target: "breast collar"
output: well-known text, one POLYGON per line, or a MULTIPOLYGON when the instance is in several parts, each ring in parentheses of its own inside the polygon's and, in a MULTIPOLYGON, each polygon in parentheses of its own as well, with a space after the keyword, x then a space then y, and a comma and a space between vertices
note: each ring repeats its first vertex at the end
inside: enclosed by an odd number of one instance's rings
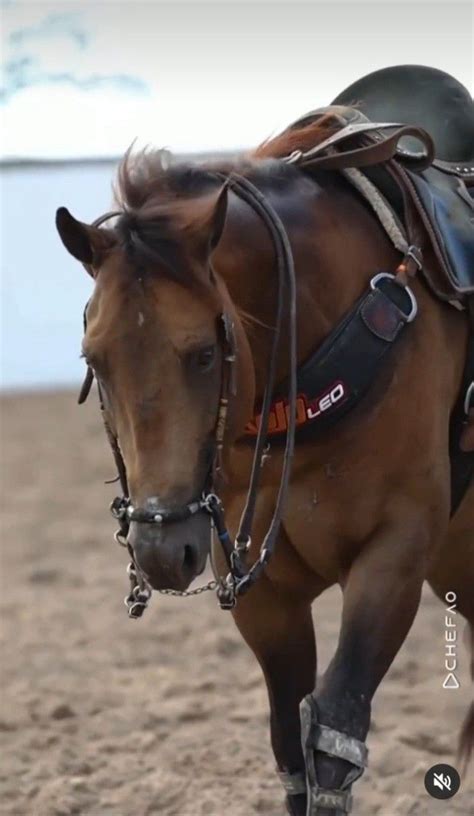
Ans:
MULTIPOLYGON (((297 370, 297 385, 296 425, 298 441, 323 433, 335 425, 345 415, 360 402, 378 376, 401 333, 417 316, 417 303, 410 286, 401 286, 393 274, 382 272, 373 277, 367 290, 313 354, 297 370)), ((286 397, 286 383, 279 387, 271 408, 268 435, 276 441, 284 437, 288 424, 288 405, 286 397)), ((246 428, 246 438, 254 438, 261 420, 258 412, 246 428)))
MULTIPOLYGON (((370 400, 370 390, 393 355, 394 345, 417 315, 417 303, 410 286, 400 286, 395 275, 381 272, 372 278, 368 289, 312 355, 298 368, 295 443, 321 438, 365 398, 370 400)), ((462 383, 450 419, 449 433, 451 473, 451 516, 456 512, 474 476, 474 452, 463 448, 461 440, 470 412, 474 410, 474 335, 470 335, 462 383)), ((285 435, 288 424, 288 403, 286 397, 286 383, 276 388, 277 394, 271 405, 268 433, 271 443, 278 446, 285 435)), ((247 426, 244 439, 253 440, 261 417, 259 411, 247 426)))

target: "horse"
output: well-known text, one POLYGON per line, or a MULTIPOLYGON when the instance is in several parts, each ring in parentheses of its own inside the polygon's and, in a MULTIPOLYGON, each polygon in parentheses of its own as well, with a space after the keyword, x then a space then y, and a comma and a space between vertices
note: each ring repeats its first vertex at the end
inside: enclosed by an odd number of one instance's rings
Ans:
MULTIPOLYGON (((56 222, 62 243, 94 279, 95 288, 86 308, 83 353, 89 370, 81 401, 96 377, 105 421, 126 493, 126 502, 114 507, 132 560, 132 606, 139 615, 151 590, 185 593, 211 557, 216 576, 229 574, 243 591, 232 593, 232 582, 218 581, 222 601, 261 667, 269 695, 272 747, 291 816, 340 816, 350 811, 352 786, 366 766, 372 698, 404 641, 416 615, 425 580, 440 599, 453 597, 469 628, 474 673, 474 487, 472 480, 452 513, 449 421, 459 398, 469 332, 468 314, 435 297, 418 270, 423 264, 436 273, 437 258, 401 258, 371 208, 332 164, 304 167, 294 158, 337 137, 344 127, 333 111, 292 127, 235 160, 166 164, 160 150, 128 151, 120 164, 116 181, 114 223, 85 224, 60 207, 56 222), (310 404, 297 391, 294 374, 320 348, 327 364, 355 309, 377 333, 374 343, 398 335, 353 406, 337 376, 310 404), (342 589, 343 609, 337 648, 327 669, 316 685, 317 653, 311 610, 314 600, 335 584, 342 589), (277 402, 268 378, 285 397, 290 380, 292 399, 277 402), (317 434, 302 426, 307 417, 321 419, 317 434), (343 410, 337 421, 328 422, 340 403, 343 410), (211 521, 218 530, 210 551, 211 521), (249 479, 257 489, 247 496, 249 479), (256 436, 259 456, 252 456, 256 436)), ((474 746, 474 703, 461 730, 460 751, 466 762, 474 746)), ((373 357, 369 345, 351 365, 358 377, 373 357)), ((356 348, 355 334, 344 353, 356 348)))

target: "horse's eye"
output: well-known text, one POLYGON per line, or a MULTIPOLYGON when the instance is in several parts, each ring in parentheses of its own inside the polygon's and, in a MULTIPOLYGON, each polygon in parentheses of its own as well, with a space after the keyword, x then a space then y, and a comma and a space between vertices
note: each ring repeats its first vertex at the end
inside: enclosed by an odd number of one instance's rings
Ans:
POLYGON ((200 350, 195 353, 195 363, 197 368, 203 373, 208 371, 212 368, 215 361, 216 355, 216 350, 215 346, 210 346, 200 350))

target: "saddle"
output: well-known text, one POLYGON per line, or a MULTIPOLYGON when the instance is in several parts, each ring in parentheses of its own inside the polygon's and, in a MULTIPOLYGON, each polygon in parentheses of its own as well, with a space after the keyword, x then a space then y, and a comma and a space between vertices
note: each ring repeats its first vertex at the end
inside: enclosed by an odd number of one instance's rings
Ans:
POLYGON ((376 194, 370 195, 367 185, 357 185, 356 175, 348 171, 357 166, 377 191, 396 219, 398 229, 409 228, 426 261, 421 272, 437 297, 461 308, 465 308, 467 297, 474 295, 474 103, 468 91, 453 77, 436 69, 423 66, 402 65, 379 70, 360 79, 338 95, 330 106, 312 111, 293 124, 291 128, 301 127, 329 113, 339 120, 342 130, 310 152, 307 162, 303 159, 300 163, 314 169, 331 166, 341 170, 366 198, 380 217, 380 208, 375 202, 376 194), (367 158, 366 163, 351 164, 351 156, 355 151, 345 149, 348 144, 369 145, 384 141, 383 131, 397 126, 401 128, 391 158, 378 162, 376 150, 373 159, 367 158), (327 151, 339 153, 331 165, 327 165, 327 151), (339 140, 346 130, 346 139, 339 140))
MULTIPOLYGON (((446 73, 434 68, 415 65, 401 65, 378 70, 356 81, 336 97, 332 105, 356 106, 367 118, 375 122, 400 121, 406 124, 419 125, 429 132, 434 142, 436 158, 449 163, 469 166, 474 164, 474 104, 469 92, 455 79, 446 73)), ((407 137, 401 141, 401 146, 408 150, 416 151, 417 145, 413 138, 407 137)))

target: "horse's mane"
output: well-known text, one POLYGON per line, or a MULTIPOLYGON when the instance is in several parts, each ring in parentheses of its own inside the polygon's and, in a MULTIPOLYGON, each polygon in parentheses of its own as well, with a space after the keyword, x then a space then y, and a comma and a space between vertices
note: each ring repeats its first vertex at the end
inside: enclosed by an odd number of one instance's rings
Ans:
POLYGON ((222 186, 222 174, 228 176, 234 171, 251 179, 257 185, 281 185, 282 181, 298 172, 293 167, 277 160, 298 149, 305 150, 319 143, 340 126, 332 116, 324 116, 301 127, 287 129, 276 136, 265 141, 250 153, 233 160, 198 163, 169 163, 167 151, 145 148, 134 153, 130 147, 119 165, 114 191, 115 203, 122 211, 115 228, 127 256, 135 267, 145 267, 158 263, 172 277, 183 283, 189 283, 190 270, 185 257, 184 240, 200 230, 222 186))
MULTIPOLYGON (((342 127, 340 121, 331 114, 324 114, 314 120, 298 127, 289 127, 276 136, 265 141, 250 154, 256 159, 275 158, 281 158, 297 150, 305 151, 319 144, 342 127)), ((303 121, 307 121, 308 117, 304 117, 303 121)))

